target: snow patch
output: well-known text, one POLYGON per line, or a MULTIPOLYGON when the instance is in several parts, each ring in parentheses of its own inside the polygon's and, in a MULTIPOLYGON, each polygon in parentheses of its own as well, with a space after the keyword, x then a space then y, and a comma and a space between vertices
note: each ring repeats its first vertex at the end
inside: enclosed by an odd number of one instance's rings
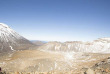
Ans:
POLYGON ((10 50, 14 50, 12 46, 8 46, 12 49, 10 50))

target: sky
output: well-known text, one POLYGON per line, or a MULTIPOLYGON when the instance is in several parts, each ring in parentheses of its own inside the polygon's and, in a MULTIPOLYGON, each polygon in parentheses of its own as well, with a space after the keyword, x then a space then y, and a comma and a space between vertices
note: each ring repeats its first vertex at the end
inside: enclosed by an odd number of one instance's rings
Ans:
POLYGON ((9 26, 21 35, 30 40, 36 40, 53 41, 89 41, 97 39, 97 38, 110 37, 110 0, 0 0, 0 22, 3 23, 7 24, 9 26))

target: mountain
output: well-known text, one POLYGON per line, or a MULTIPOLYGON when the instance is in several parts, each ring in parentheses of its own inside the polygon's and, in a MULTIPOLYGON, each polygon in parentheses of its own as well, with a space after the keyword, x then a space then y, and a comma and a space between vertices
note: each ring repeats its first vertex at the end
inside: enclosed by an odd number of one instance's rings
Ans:
POLYGON ((91 42, 87 42, 77 41, 70 41, 62 43, 60 42, 49 42, 38 48, 39 50, 48 51, 62 51, 71 52, 69 51, 78 52, 83 52, 98 53, 110 53, 110 38, 100 38, 91 42))
POLYGON ((43 45, 48 42, 45 41, 41 41, 37 40, 32 40, 31 42, 36 45, 39 46, 43 45))
POLYGON ((12 51, 19 50, 29 49, 30 46, 33 46, 33 44, 29 41, 23 37, 21 36, 8 26, 6 24, 0 23, 0 52, 8 52, 12 51))

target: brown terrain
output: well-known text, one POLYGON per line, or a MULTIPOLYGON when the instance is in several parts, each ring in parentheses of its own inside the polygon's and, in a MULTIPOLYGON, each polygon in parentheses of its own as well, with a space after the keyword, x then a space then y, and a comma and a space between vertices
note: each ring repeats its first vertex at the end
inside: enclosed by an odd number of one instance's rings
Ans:
MULTIPOLYGON (((24 50, 22 51, 15 51, 12 53, 7 54, 3 55, 0 56, 0 66, 2 69, 2 71, 4 71, 8 74, 30 74, 28 73, 33 74, 93 74, 92 72, 96 70, 98 66, 97 63, 100 63, 100 61, 106 62, 102 60, 104 60, 110 56, 110 54, 106 54, 92 53, 85 53, 75 52, 77 53, 71 52, 67 52, 69 53, 63 52, 54 52, 50 51, 46 52, 47 51, 31 50, 24 50), (92 69, 94 68, 95 70, 92 69), (88 73, 89 72, 91 73, 88 73)), ((99 64, 100 66, 104 64, 99 64)), ((103 74, 101 73, 96 73, 99 74, 103 74)), ((108 70, 107 71, 110 69, 108 68, 107 68, 108 70)), ((107 74, 106 72, 105 74, 107 74)), ((106 64, 107 66, 107 63, 106 64)))

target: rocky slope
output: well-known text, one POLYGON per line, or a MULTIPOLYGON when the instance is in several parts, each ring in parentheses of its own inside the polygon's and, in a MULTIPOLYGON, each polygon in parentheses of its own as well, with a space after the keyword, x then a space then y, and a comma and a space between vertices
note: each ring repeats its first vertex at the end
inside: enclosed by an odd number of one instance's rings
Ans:
POLYGON ((8 74, 15 74, 13 73, 16 72, 20 72, 17 74, 30 74, 28 73, 33 74, 48 74, 48 72, 50 72, 49 74, 81 74, 81 72, 83 73, 87 71, 87 69, 92 67, 93 66, 97 63, 110 56, 110 54, 106 54, 86 53, 74 53, 70 52, 72 53, 64 52, 47 52, 36 50, 25 50, 21 51, 17 51, 12 53, 14 54, 8 54, 1 56, 0 57, 0 66, 2 69, 2 71, 4 71, 8 73, 9 72, 13 72, 8 74))
POLYGON ((82 68, 82 74, 110 74, 110 57, 107 58, 98 63, 96 63, 96 64, 89 68, 82 68))
POLYGON ((85 42, 79 41, 65 42, 64 43, 58 42, 50 42, 46 44, 42 45, 44 46, 39 47, 39 50, 48 51, 64 51, 69 52, 70 51, 79 52, 83 52, 98 53, 110 53, 110 38, 101 38, 96 40, 95 40, 91 42, 85 42))
POLYGON ((6 24, 0 23, 0 53, 3 52, 8 52, 16 50, 20 50, 27 49, 34 44, 32 44, 32 43, 23 37, 21 36, 8 26, 6 24))

